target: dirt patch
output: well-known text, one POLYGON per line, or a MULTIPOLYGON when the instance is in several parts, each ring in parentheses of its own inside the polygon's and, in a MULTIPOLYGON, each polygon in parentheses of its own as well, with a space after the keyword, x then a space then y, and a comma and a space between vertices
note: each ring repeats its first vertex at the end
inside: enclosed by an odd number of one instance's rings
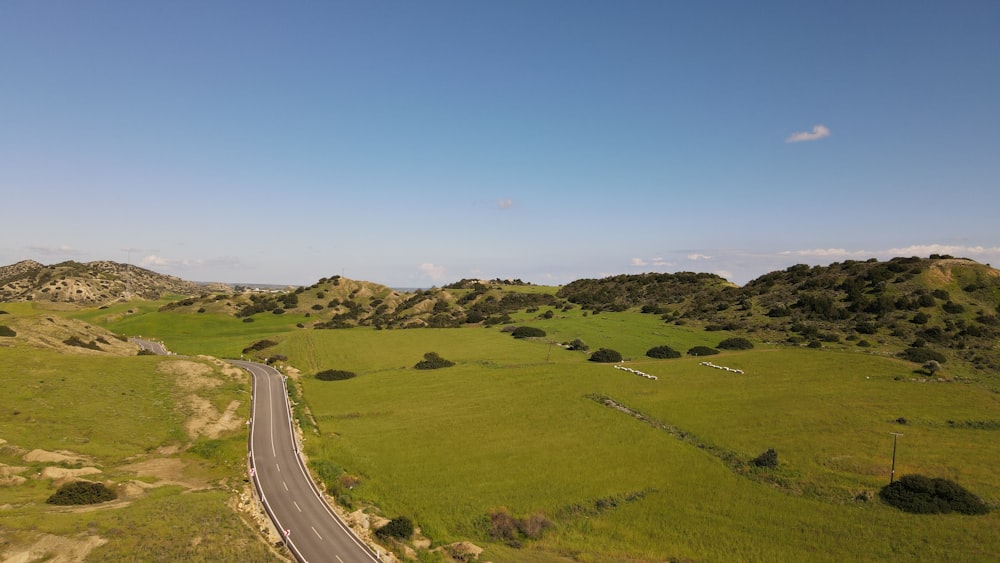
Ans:
POLYGON ((204 363, 187 360, 167 360, 159 363, 157 367, 158 372, 175 376, 177 386, 186 391, 195 391, 214 388, 222 384, 222 380, 210 376, 214 373, 214 369, 204 363))
POLYGON ((8 487, 18 486, 26 482, 28 479, 18 474, 27 470, 27 467, 0 464, 0 486, 10 486, 8 487))
MULTIPOLYGON (((185 465, 182 460, 175 458, 154 458, 140 462, 122 466, 121 469, 134 472, 140 477, 152 477, 158 481, 152 486, 173 485, 179 485, 189 489, 204 489, 211 488, 209 482, 194 480, 185 475, 185 465)), ((139 482, 132 482, 143 486, 139 482)))
POLYGON ((49 563, 80 563, 84 561, 91 551, 107 542, 107 540, 98 536, 85 535, 75 538, 58 536, 47 534, 40 534, 33 544, 26 547, 21 546, 12 548, 0 553, 0 559, 7 563, 27 563, 44 560, 49 563))
POLYGON ((73 480, 78 477, 86 475, 90 475, 102 473, 102 471, 94 467, 86 467, 75 469, 70 469, 59 467, 54 467, 50 466, 42 469, 40 478, 53 480, 55 484, 59 484, 73 480))
POLYGON ((221 415, 208 400, 196 395, 189 395, 187 399, 187 405, 192 414, 185 422, 185 429, 192 440, 202 436, 213 439, 219 437, 222 433, 238 429, 243 423, 242 419, 238 416, 236 412, 240 405, 240 401, 232 401, 221 415))
POLYGON ((80 464, 84 463, 89 461, 87 457, 73 452, 64 450, 48 451, 39 449, 34 449, 23 456, 24 460, 30 462, 80 464))

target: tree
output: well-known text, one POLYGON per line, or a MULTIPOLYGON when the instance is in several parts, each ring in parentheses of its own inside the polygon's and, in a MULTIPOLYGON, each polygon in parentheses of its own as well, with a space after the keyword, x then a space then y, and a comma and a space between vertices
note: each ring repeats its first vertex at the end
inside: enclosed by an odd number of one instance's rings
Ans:
POLYGON ((421 370, 436 369, 448 367, 455 365, 454 362, 444 359, 434 352, 429 352, 424 355, 424 360, 417 363, 414 367, 421 370))
POLYGON ((986 514, 990 508, 977 496, 954 482, 943 478, 931 478, 920 475, 906 475, 881 489, 879 495, 883 502, 906 512, 922 514, 931 514, 957 512, 971 515, 986 514))
POLYGON ((616 363, 622 361, 622 357, 620 353, 611 349, 602 348, 592 353, 588 361, 603 363, 616 363))
POLYGON ((381 538, 385 538, 389 537, 397 539, 407 539, 411 537, 414 531, 414 525, 411 519, 404 516, 400 516, 389 521, 387 524, 376 530, 375 534, 381 538))
POLYGON ((546 337, 546 332, 543 330, 536 327, 526 326, 520 326, 512 331, 512 336, 515 338, 542 337, 546 337))
POLYGON ((721 341, 716 347, 720 349, 735 350, 745 350, 752 349, 754 346, 748 339, 740 337, 733 337, 721 341))
POLYGON ((580 338, 576 338, 569 342, 567 346, 568 350, 585 351, 589 350, 589 346, 580 338))
POLYGON ((650 358, 663 359, 677 358, 681 357, 681 353, 666 345, 662 345, 651 348, 647 351, 645 355, 650 358))
POLYGON ((941 370, 942 366, 938 361, 934 360, 929 360, 923 365, 923 369, 927 371, 933 377, 937 372, 941 370))
POLYGON ((350 371, 342 370, 329 369, 317 373, 316 378, 322 381, 326 381, 347 380, 356 377, 355 373, 350 371))
POLYGON ((703 346, 695 346, 688 350, 686 354, 693 356, 700 356, 715 355, 719 353, 719 351, 715 349, 709 347, 703 346))
POLYGON ((772 448, 770 448, 751 461, 756 467, 773 468, 778 467, 778 459, 776 451, 772 448))

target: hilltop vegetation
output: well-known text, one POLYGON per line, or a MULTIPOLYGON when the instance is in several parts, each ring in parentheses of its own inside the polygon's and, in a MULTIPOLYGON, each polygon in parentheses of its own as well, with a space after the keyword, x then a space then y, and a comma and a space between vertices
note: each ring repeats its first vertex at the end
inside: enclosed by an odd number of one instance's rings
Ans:
MULTIPOLYGON (((80 263, 72 261, 46 266, 34 261, 26 260, 12 265, 0 267, 0 301, 28 301, 39 300, 87 305, 104 304, 132 297, 155 299, 167 294, 192 294, 204 290, 205 286, 135 266, 106 261, 80 263)), ((210 289, 220 289, 222 284, 215 284, 210 289)))

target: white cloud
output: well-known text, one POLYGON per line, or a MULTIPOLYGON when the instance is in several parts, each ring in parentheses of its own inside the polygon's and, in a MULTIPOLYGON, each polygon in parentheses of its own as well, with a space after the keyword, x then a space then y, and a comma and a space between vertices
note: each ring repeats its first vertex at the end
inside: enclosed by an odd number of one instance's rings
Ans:
POLYGON ((698 253, 694 253, 687 255, 687 259, 694 261, 703 260, 708 260, 712 259, 712 256, 702 254, 698 253))
POLYGON ((503 210, 504 209, 508 209, 513 208, 515 204, 512 199, 502 199, 498 201, 498 208, 503 210))
POLYGON ((151 266, 157 266, 161 267, 173 265, 174 261, 168 259, 160 256, 153 255, 149 255, 144 257, 139 261, 139 265, 144 267, 151 266))
POLYGON ((631 266, 638 267, 654 266, 655 267, 669 267, 674 265, 674 263, 667 261, 661 257, 657 257, 648 260, 641 258, 632 258, 630 262, 631 266))
POLYGON ((814 126, 811 132, 796 132, 789 136, 785 141, 787 143, 794 143, 806 141, 815 141, 830 136, 831 132, 827 127, 821 124, 819 124, 814 126))
POLYGON ((631 261, 631 265, 633 266, 637 266, 639 267, 648 265, 646 261, 644 259, 640 258, 632 258, 631 261))
POLYGON ((418 268, 422 277, 428 278, 435 282, 444 278, 446 274, 446 269, 442 266, 431 263, 422 263, 418 268))

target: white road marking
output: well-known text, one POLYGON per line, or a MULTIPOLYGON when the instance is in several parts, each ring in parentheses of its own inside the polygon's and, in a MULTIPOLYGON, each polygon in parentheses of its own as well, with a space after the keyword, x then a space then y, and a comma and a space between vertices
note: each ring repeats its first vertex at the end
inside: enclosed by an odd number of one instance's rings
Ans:
POLYGON ((343 561, 339 556, 335 555, 336 559, 341 563, 345 563, 343 561))
POLYGON ((315 528, 316 527, 311 526, 312 529, 319 539, 323 540, 323 538, 315 528))
POLYGON ((300 513, 301 512, 302 512, 301 508, 299 506, 296 501, 293 500, 293 503, 300 513))
POLYGON ((286 482, 284 481, 283 480, 283 485, 286 491, 290 490, 289 489, 286 482))

